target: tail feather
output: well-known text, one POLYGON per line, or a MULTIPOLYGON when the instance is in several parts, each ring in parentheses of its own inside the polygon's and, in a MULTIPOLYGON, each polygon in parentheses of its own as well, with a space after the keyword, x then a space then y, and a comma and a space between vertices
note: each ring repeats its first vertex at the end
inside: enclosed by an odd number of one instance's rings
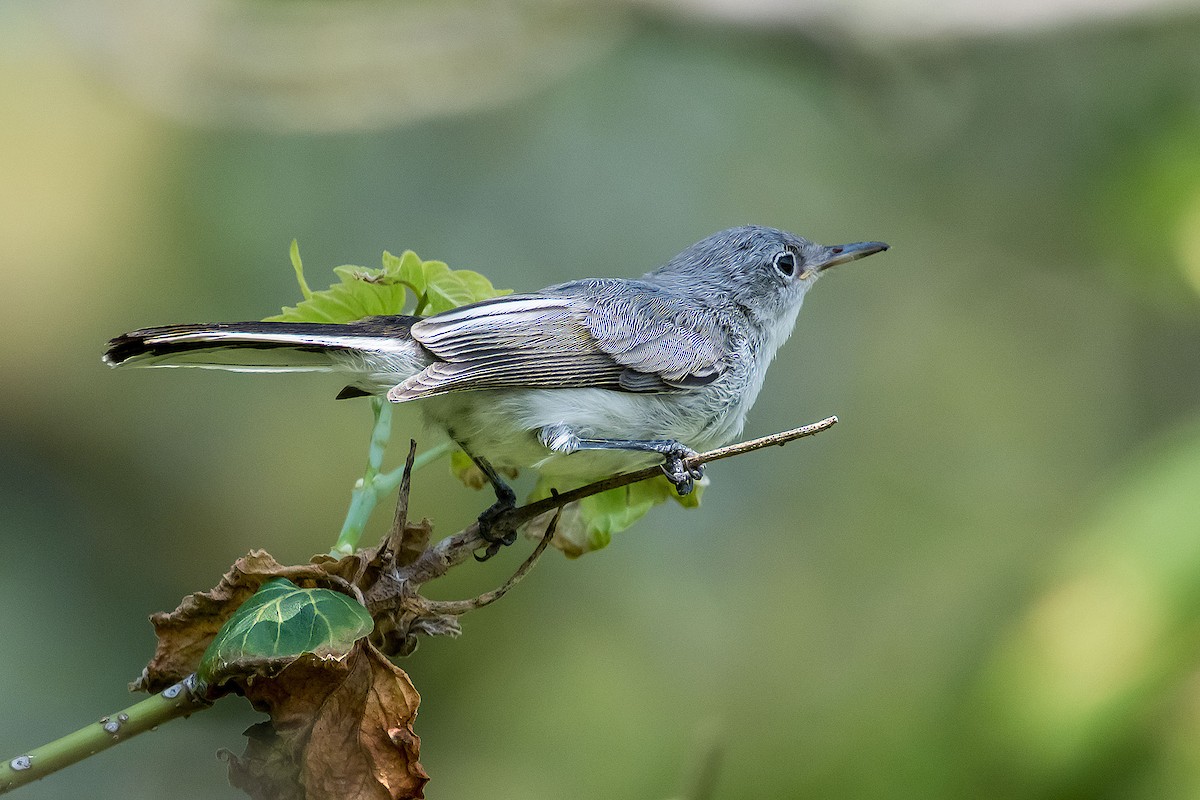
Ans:
POLYGON ((419 370, 427 363, 427 356, 408 334, 415 317, 394 316, 370 318, 347 324, 256 322, 172 325, 136 330, 111 339, 103 360, 111 366, 192 367, 261 372, 298 371, 327 371, 351 373, 366 378, 373 388, 392 379, 401 380, 419 370))

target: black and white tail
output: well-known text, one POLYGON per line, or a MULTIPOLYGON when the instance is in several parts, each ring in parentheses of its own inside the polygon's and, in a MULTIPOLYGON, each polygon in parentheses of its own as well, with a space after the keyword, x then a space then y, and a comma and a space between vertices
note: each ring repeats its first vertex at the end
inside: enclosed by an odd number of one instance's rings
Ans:
POLYGON ((357 379, 353 384, 374 391, 392 386, 426 367, 432 358, 409 334, 416 317, 376 317, 344 324, 257 322, 169 325, 132 331, 111 340, 103 359, 109 366, 170 367, 193 367, 245 372, 338 372, 357 379))

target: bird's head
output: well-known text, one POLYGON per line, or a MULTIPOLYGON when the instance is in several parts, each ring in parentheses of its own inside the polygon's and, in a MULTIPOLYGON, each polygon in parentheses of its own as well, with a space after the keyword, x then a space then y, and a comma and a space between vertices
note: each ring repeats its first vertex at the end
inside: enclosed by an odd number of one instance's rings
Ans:
POLYGON ((873 241, 827 246, 781 230, 758 226, 742 226, 718 232, 692 245, 663 266, 647 275, 646 280, 716 305, 727 301, 748 310, 762 320, 784 320, 793 321, 806 292, 827 269, 886 250, 888 244, 873 241))

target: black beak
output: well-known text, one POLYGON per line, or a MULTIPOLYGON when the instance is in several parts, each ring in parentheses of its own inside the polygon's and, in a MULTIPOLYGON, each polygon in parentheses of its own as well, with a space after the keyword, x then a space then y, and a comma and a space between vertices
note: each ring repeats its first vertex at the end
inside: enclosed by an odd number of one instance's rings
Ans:
POLYGON ((806 267, 811 270, 823 271, 831 267, 865 257, 889 249, 887 243, 870 241, 824 247, 820 256, 817 260, 807 262, 806 267))

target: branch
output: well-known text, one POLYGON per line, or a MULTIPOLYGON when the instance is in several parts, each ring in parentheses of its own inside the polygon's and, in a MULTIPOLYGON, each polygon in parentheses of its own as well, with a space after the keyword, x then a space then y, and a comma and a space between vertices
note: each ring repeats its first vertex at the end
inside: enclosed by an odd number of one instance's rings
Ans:
MULTIPOLYGON (((405 545, 414 543, 406 541, 407 517, 411 484, 411 475, 414 468, 417 444, 415 440, 410 439, 409 451, 403 469, 391 529, 381 545, 378 558, 383 562, 395 561, 398 554, 405 554, 405 545)), ((416 544, 418 550, 424 550, 427 540, 416 544)))
POLYGON ((61 738, 0 764, 0 794, 37 780, 166 722, 208 708, 211 704, 196 693, 194 675, 170 687, 119 712, 103 718, 61 738))
MULTIPOLYGON (((635 472, 618 475, 557 495, 527 505, 514 510, 509 520, 514 526, 522 524, 549 511, 607 490, 646 480, 662 474, 661 467, 653 466, 635 472)), ((837 416, 831 416, 817 422, 786 431, 701 453, 684 461, 686 467, 698 467, 710 462, 727 458, 771 446, 782 446, 792 441, 814 435, 828 429, 838 422, 837 416)))
POLYGON ((430 612, 458 616, 490 604, 501 598, 521 580, 525 577, 537 562, 553 538, 561 512, 561 507, 556 512, 538 544, 513 575, 500 587, 470 600, 458 601, 426 601, 430 612))
MULTIPOLYGON (((421 584, 445 574, 452 566, 463 562, 486 543, 479 534, 477 523, 415 554, 421 543, 413 539, 414 526, 407 525, 407 502, 415 456, 415 445, 411 443, 405 467, 392 473, 381 473, 382 449, 390 422, 385 406, 378 413, 364 481, 356 488, 350 514, 335 552, 355 544, 368 515, 378 501, 381 489, 401 488, 393 527, 372 559, 363 563, 361 550, 354 573, 342 577, 326 565, 342 563, 332 559, 277 569, 277 575, 300 580, 317 580, 331 585, 367 604, 376 620, 377 630, 397 646, 389 651, 402 656, 415 647, 415 633, 457 633, 455 617, 498 600, 532 569, 555 533, 552 522, 539 544, 504 585, 469 601, 430 601, 417 594, 421 584), (383 630, 383 620, 390 618, 390 628, 383 630), (405 564, 410 553, 416 558, 405 564)), ((0 765, 0 794, 40 778, 167 721, 186 716, 211 705, 195 692, 194 675, 128 708, 0 765)), ((649 479, 662 473, 657 466, 609 478, 511 510, 497 520, 511 530, 539 516, 598 493, 649 479)), ((702 453, 684 461, 692 467, 771 446, 777 446, 824 431, 838 421, 833 416, 810 425, 702 453)))
MULTIPOLYGON (((656 466, 614 476, 516 508, 501 515, 496 522, 497 528, 514 529, 548 512, 561 508, 570 503, 616 488, 646 480, 662 474, 661 467, 656 466)), ((426 550, 405 572, 404 578, 414 584, 421 584, 445 574, 452 567, 466 560, 486 542, 479 534, 478 524, 474 523, 458 533, 444 539, 426 550)), ((795 440, 811 436, 828 429, 839 421, 835 415, 816 422, 789 430, 705 452, 684 461, 686 466, 694 467, 767 447, 784 445, 795 440)))

